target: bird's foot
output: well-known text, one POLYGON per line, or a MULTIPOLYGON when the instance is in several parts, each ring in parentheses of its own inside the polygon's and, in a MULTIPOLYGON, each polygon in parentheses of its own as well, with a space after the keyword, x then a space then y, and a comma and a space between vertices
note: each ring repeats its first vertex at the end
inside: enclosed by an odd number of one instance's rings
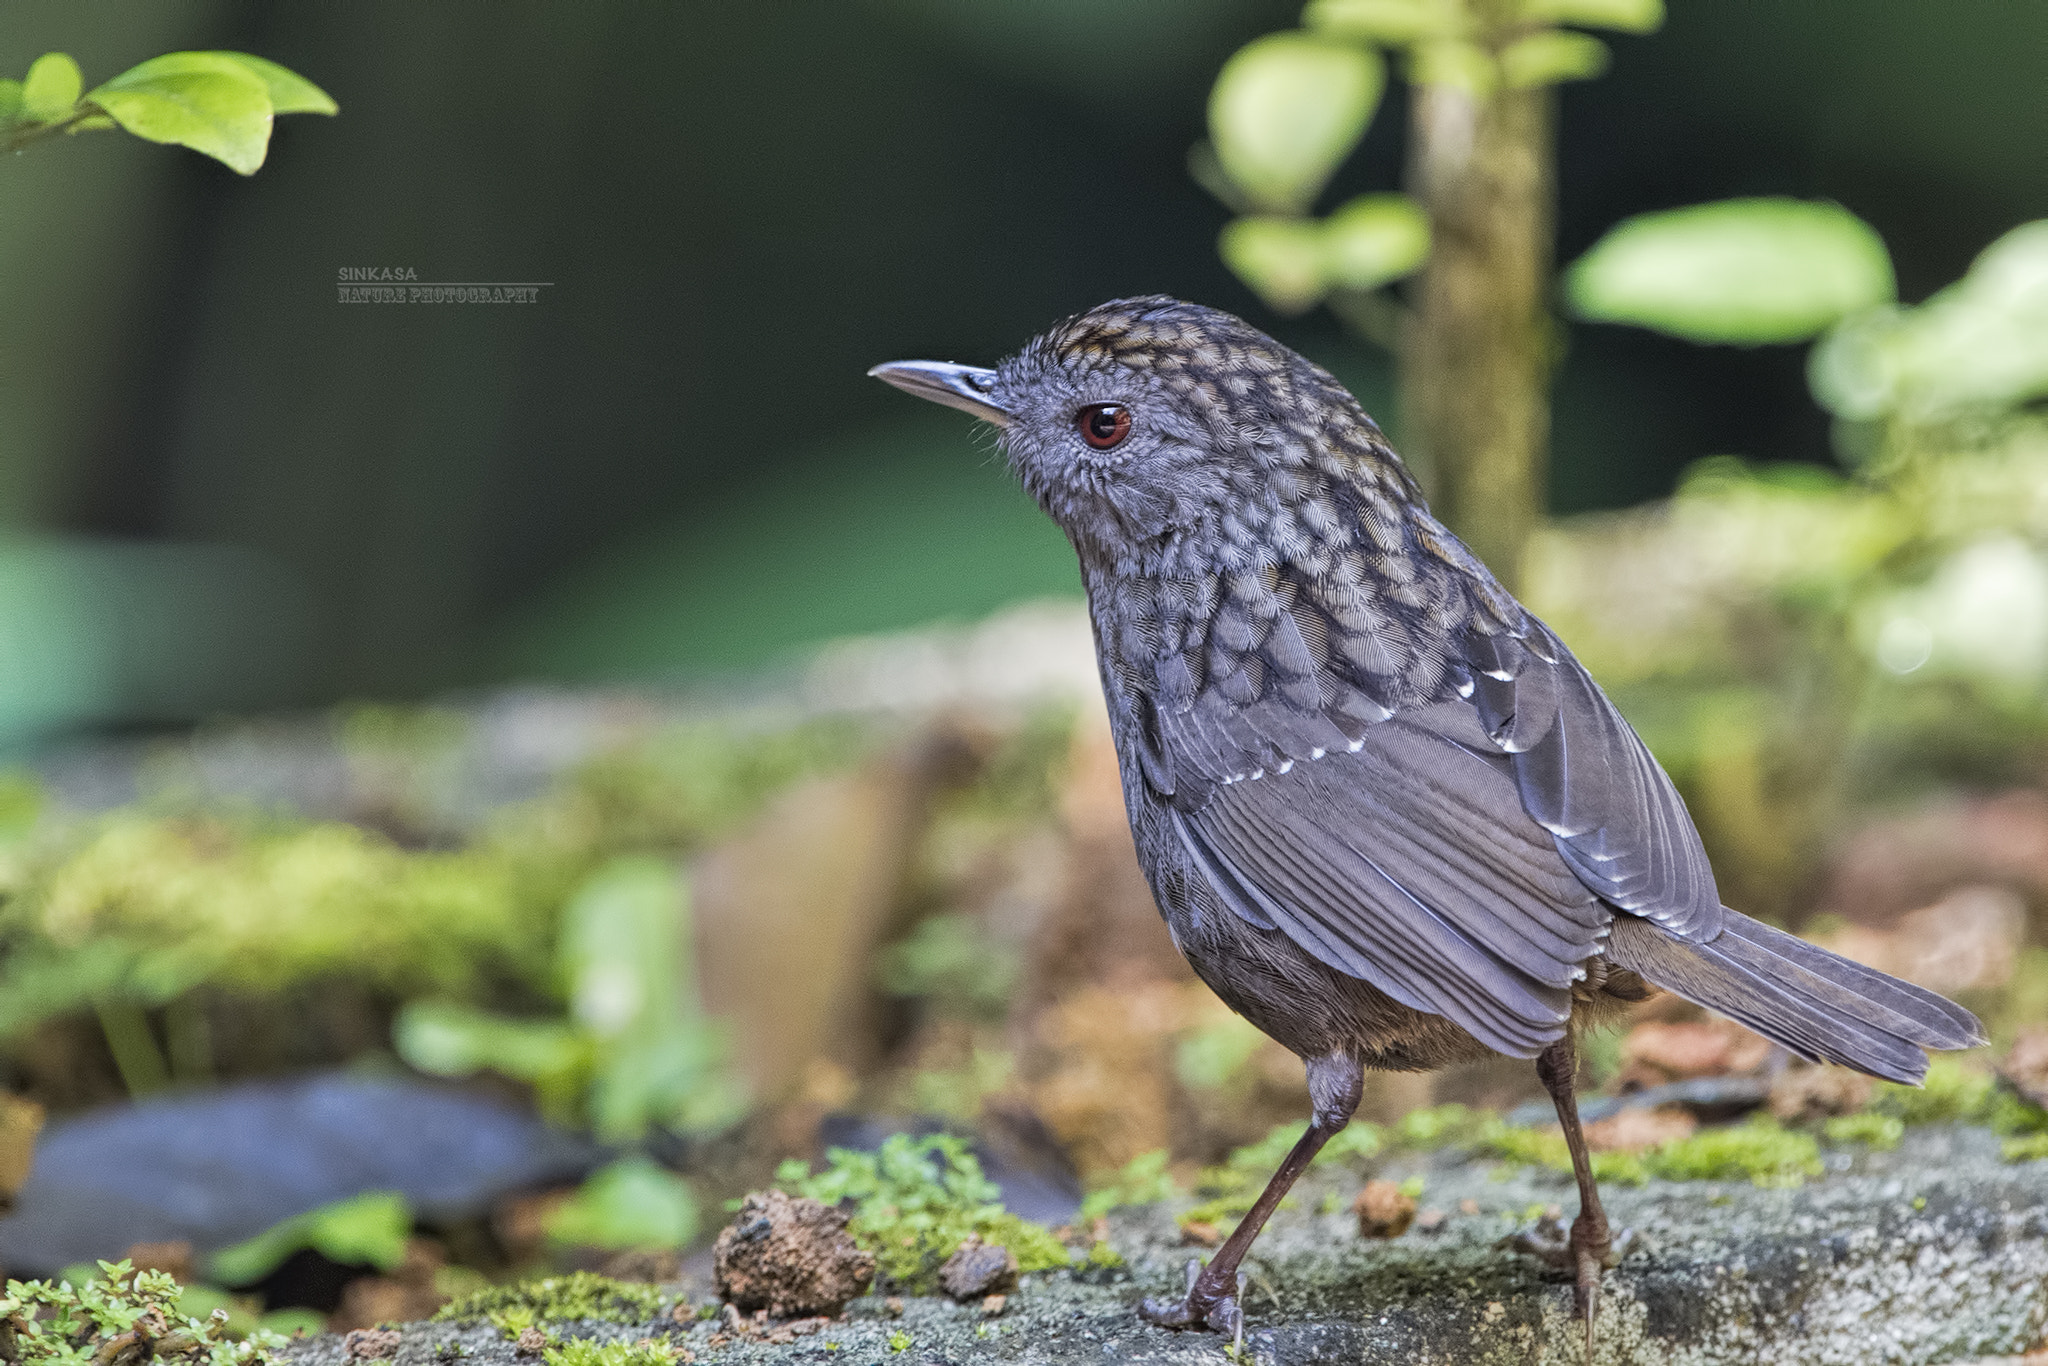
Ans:
POLYGON ((1536 1257, 1552 1266, 1573 1273, 1575 1311, 1586 1325, 1587 1357, 1591 1361, 1594 1323, 1597 1312, 1601 1272, 1619 1265, 1634 1243, 1634 1232, 1626 1228, 1612 1235, 1604 1219, 1589 1219, 1582 1213, 1567 1229, 1556 1216, 1546 1215, 1533 1227, 1504 1240, 1509 1248, 1536 1257))
POLYGON ((1181 1299, 1148 1298, 1141 1303, 1138 1312, 1141 1319, 1149 1324, 1176 1329, 1203 1329, 1229 1335, 1241 1346, 1243 1330, 1243 1317, 1239 1298, 1247 1281, 1244 1275, 1213 1277, 1199 1260, 1190 1260, 1187 1269, 1187 1291, 1181 1299))

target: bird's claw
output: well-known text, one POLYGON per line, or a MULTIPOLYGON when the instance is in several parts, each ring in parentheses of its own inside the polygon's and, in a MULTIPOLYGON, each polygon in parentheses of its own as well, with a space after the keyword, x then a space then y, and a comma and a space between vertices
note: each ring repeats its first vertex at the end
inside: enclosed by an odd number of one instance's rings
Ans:
POLYGON ((1619 1266, 1634 1242, 1634 1231, 1626 1228, 1611 1236, 1603 1220, 1588 1220, 1583 1213, 1567 1229, 1557 1217, 1546 1214, 1535 1226, 1505 1239, 1508 1247, 1535 1257, 1556 1268, 1573 1273, 1575 1313, 1585 1323, 1587 1361, 1592 1359, 1594 1322, 1597 1313, 1601 1271, 1619 1266))
POLYGON ((1187 1291, 1181 1299, 1148 1298, 1141 1303, 1138 1312, 1142 1320, 1155 1326, 1177 1329, 1202 1329, 1228 1335, 1241 1346, 1244 1325, 1240 1299, 1247 1278, 1241 1273, 1230 1281, 1214 1284, 1200 1260, 1191 1260, 1187 1268, 1187 1291))
POLYGON ((1545 1215, 1533 1227, 1512 1235, 1502 1242, 1505 1247, 1535 1257, 1556 1269, 1577 1271, 1583 1258, 1602 1269, 1611 1269, 1619 1265, 1633 1247, 1635 1235, 1633 1230, 1624 1228, 1609 1238, 1597 1239, 1576 1220, 1569 1228, 1556 1216, 1545 1215))

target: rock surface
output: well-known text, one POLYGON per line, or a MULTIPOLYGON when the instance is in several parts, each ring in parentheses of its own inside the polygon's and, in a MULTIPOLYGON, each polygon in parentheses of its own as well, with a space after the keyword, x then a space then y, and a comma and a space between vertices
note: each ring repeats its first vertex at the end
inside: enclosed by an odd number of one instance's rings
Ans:
MULTIPOLYGON (((1830 1153, 1830 1176, 1787 1191, 1741 1183, 1661 1183, 1609 1191, 1609 1212, 1638 1232, 1637 1249, 1606 1281, 1596 1363, 1692 1366, 1728 1363, 1816 1366, 1964 1362, 2025 1352, 2040 1345, 2048 1320, 2048 1162, 2007 1164, 1987 1131, 1914 1129, 1895 1153, 1830 1153)), ((1425 1217, 1399 1239, 1360 1240, 1350 1198, 1360 1184, 1355 1173, 1313 1173, 1295 1210, 1283 1210, 1258 1246, 1248 1292, 1245 1349, 1259 1363, 1580 1364, 1584 1349, 1564 1279, 1494 1244, 1548 1206, 1573 1207, 1569 1177, 1545 1170, 1502 1170, 1441 1159, 1387 1167, 1382 1177, 1423 1176, 1425 1217)), ((1216 1337, 1146 1328, 1131 1313, 1139 1297, 1179 1285, 1188 1255, 1167 1210, 1147 1209, 1113 1215, 1110 1241, 1128 1258, 1125 1269, 1028 1276, 997 1317, 942 1299, 856 1300, 844 1316, 783 1344, 729 1314, 707 1321, 569 1327, 602 1338, 673 1337, 697 1359, 750 1363, 1217 1362, 1223 1345, 1216 1337)), ((492 1327, 409 1325, 395 1366, 425 1366, 455 1342, 470 1348, 475 1366, 513 1366, 513 1345, 492 1327)), ((297 1366, 344 1366, 341 1340, 328 1335, 293 1347, 297 1366)))

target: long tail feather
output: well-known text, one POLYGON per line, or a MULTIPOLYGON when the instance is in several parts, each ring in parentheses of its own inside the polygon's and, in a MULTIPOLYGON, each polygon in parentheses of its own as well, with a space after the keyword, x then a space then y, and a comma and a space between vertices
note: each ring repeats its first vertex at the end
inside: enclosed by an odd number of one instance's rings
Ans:
POLYGON ((1935 994, 1853 962, 1730 910, 1722 933, 1706 943, 1685 941, 1649 921, 1628 915, 1617 916, 1608 941, 1608 958, 1659 986, 1730 1017, 1810 1061, 1836 1062, 1888 1080, 1918 1084, 1927 1070, 1924 1049, 1961 1049, 1986 1042, 1975 1016, 1935 994))

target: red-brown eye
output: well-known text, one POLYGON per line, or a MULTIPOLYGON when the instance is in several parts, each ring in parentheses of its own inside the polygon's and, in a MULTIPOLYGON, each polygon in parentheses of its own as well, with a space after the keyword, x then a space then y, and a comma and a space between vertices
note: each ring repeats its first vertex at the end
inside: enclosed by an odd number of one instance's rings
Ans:
POLYGON ((1077 428, 1085 441, 1094 448, 1107 450, 1118 445, 1126 439, 1131 429, 1132 421, 1129 409, 1120 404, 1107 403, 1088 406, 1080 410, 1076 419, 1077 428))

